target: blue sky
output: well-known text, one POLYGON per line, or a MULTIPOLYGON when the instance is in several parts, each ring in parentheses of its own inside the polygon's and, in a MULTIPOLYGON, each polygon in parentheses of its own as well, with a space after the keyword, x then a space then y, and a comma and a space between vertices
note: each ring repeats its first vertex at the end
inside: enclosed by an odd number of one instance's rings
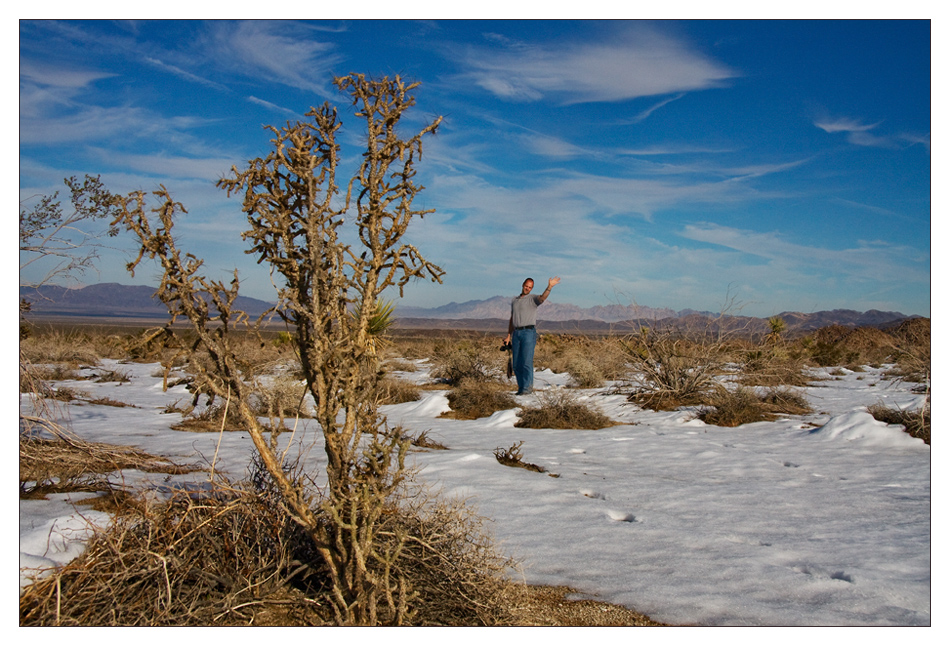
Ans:
MULTIPOLYGON (((378 76, 398 74, 422 83, 406 132, 441 114, 445 119, 436 136, 426 139, 418 178, 426 187, 415 206, 437 210, 409 228, 410 241, 447 272, 442 285, 416 282, 406 288, 405 304, 427 306, 515 294, 526 275, 541 283, 554 274, 562 278, 551 299, 584 307, 615 303, 717 311, 731 297, 747 316, 841 308, 931 315, 931 24, 927 21, 209 21, 45 21, 19 22, 20 200, 61 189, 64 176, 98 174, 117 193, 165 185, 190 212, 178 223, 180 245, 205 260, 210 274, 223 278, 238 268, 244 295, 274 300, 269 274, 244 253, 242 205, 214 185, 232 167, 269 152, 265 124, 282 125, 328 100, 340 107, 348 142, 361 134, 344 98, 331 85, 332 76, 356 72, 378 76)), ((132 240, 119 237, 84 281, 155 285, 158 270, 126 273, 132 240)), ((358 150, 346 148, 343 173, 356 169, 358 150)))

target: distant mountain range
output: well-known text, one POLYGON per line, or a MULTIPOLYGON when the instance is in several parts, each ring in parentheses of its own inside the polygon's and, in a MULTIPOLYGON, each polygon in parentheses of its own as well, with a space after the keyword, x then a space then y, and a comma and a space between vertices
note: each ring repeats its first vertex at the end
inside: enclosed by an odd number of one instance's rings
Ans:
MULTIPOLYGON (((69 288, 53 285, 45 285, 39 288, 20 288, 20 298, 30 302, 32 314, 43 316, 59 316, 117 318, 138 318, 151 319, 167 317, 168 311, 164 304, 155 296, 156 288, 147 286, 131 286, 114 283, 102 283, 79 288, 69 288)), ((274 305, 257 299, 238 296, 235 306, 251 316, 258 316, 274 305)))
MULTIPOLYGON (((154 296, 156 288, 105 283, 72 289, 51 285, 37 289, 20 287, 20 297, 30 302, 32 315, 39 317, 82 317, 162 319, 167 315, 166 307, 154 296)), ((618 304, 586 308, 548 301, 539 311, 539 329, 551 331, 604 332, 638 328, 642 325, 654 325, 660 322, 675 327, 707 325, 717 317, 716 313, 618 304)), ((510 311, 510 297, 498 296, 489 299, 447 304, 433 309, 396 305, 397 327, 423 329, 463 329, 489 331, 505 331, 510 311)), ((786 312, 776 315, 786 321, 788 332, 805 332, 832 325, 886 328, 912 317, 900 313, 871 310, 864 312, 842 309, 810 313, 786 312)), ((254 318, 271 307, 273 303, 240 296, 235 306, 254 318)), ((728 326, 758 331, 767 329, 767 319, 751 317, 728 316, 728 326)))

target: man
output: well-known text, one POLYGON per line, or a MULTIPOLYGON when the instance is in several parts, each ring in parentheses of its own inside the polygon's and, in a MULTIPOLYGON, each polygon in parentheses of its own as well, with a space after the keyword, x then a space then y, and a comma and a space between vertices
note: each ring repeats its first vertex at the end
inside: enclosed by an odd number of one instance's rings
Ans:
POLYGON ((552 288, 560 282, 560 277, 549 278, 547 289, 539 296, 530 296, 535 283, 531 277, 524 281, 521 294, 511 301, 511 314, 505 344, 512 344, 512 364, 518 386, 517 396, 531 393, 533 388, 533 358, 537 338, 536 325, 536 310, 548 297, 552 288))

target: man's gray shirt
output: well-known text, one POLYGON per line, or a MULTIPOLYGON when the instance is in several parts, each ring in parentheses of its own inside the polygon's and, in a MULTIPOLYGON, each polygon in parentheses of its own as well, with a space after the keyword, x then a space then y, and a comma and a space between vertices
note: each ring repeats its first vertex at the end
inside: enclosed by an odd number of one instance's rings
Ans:
POLYGON ((536 325, 536 315, 537 309, 542 302, 541 297, 536 295, 528 295, 514 298, 511 305, 511 311, 512 323, 515 328, 536 325))

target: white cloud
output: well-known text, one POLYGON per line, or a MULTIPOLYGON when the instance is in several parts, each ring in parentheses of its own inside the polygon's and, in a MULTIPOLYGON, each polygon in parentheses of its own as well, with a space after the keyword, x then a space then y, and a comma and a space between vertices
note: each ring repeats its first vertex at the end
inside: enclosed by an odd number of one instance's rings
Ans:
POLYGON ((316 30, 299 23, 279 21, 260 21, 226 22, 211 22, 213 30, 211 41, 214 55, 219 62, 242 74, 304 90, 326 97, 333 95, 327 85, 331 68, 341 60, 331 43, 315 40, 313 36, 316 30))
POLYGON ((834 120, 827 119, 816 121, 814 125, 828 133, 847 132, 851 133, 856 132, 864 132, 875 128, 880 122, 872 124, 865 124, 857 120, 850 118, 839 118, 834 120))
POLYGON ((470 48, 461 62, 470 69, 466 75, 475 84, 503 99, 532 102, 550 95, 565 103, 610 102, 718 87, 727 80, 736 77, 736 73, 725 66, 693 50, 681 41, 641 27, 632 29, 608 42, 537 45, 520 44, 502 49, 470 48))
POLYGON ((897 145, 893 137, 875 135, 869 132, 879 126, 881 122, 867 124, 852 118, 839 118, 834 120, 826 119, 816 121, 814 125, 830 134, 847 133, 847 141, 855 145, 869 147, 893 148, 897 145))

